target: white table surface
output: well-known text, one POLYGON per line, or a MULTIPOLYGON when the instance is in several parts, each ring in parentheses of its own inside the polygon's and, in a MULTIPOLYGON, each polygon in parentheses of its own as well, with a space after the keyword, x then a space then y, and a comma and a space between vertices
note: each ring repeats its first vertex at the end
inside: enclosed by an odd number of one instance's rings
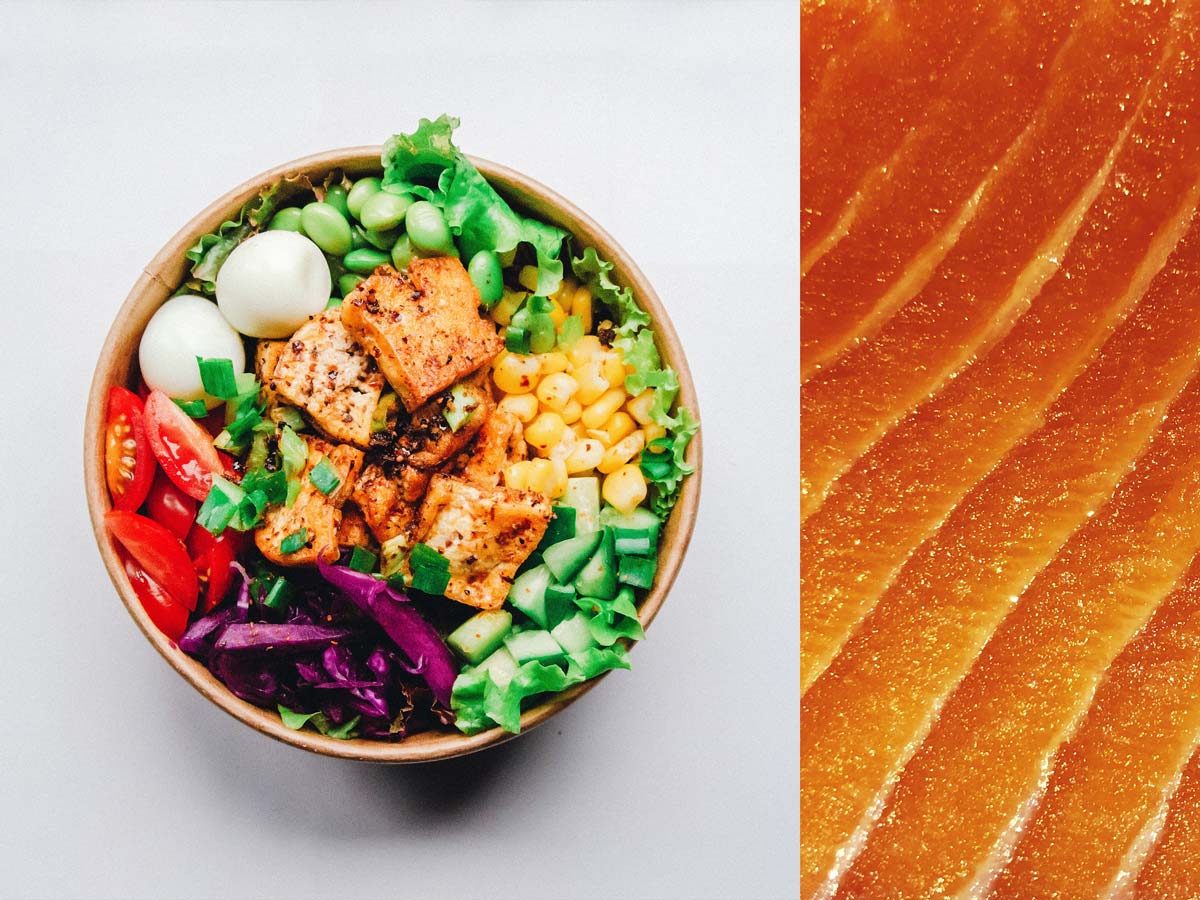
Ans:
POLYGON ((798 4, 183 5, 0 5, 0 262, 4 299, 0 457, 0 543, 5 549, 0 597, 0 896, 93 898, 277 897, 782 898, 798 893, 798 436, 796 336, 798 332, 798 4), (218 711, 172 672, 134 628, 105 576, 86 517, 81 478, 82 413, 93 366, 111 319, 142 267, 185 220, 228 188, 276 163, 327 148, 375 142, 446 110, 462 117, 461 146, 537 177, 586 209, 629 249, 659 291, 687 348, 701 400, 705 445, 703 505, 688 559, 631 672, 620 672, 545 727, 499 749, 447 764, 389 768, 324 759, 271 742, 218 711))

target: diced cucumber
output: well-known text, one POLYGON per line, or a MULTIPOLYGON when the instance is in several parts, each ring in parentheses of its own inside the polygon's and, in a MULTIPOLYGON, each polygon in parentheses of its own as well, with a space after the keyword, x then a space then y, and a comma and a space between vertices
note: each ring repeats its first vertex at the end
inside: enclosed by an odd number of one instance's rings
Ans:
POLYGON ((556 505, 553 509, 553 515, 538 547, 543 549, 557 543, 574 537, 576 533, 575 523, 576 519, 576 511, 572 506, 556 505))
POLYGON ((512 615, 507 610, 499 609, 480 612, 467 620, 447 637, 447 644, 471 663, 478 663, 499 647, 512 628, 512 615))
POLYGON ((601 540, 602 533, 598 531, 590 531, 553 545, 545 549, 543 553, 545 564, 558 583, 563 584, 570 582, 583 567, 596 550, 601 540))
POLYGON ((652 586, 656 570, 657 560, 653 557, 621 556, 619 564, 618 579, 621 583, 637 588, 648 588, 652 586))
POLYGON ((575 529, 576 535, 596 531, 600 526, 600 496, 599 479, 594 476, 580 476, 568 478, 566 491, 559 502, 562 506, 570 506, 576 510, 575 529))
POLYGON ((615 540, 612 528, 603 528, 601 543, 573 581, 578 594, 610 600, 616 596, 618 587, 617 572, 617 562, 615 552, 615 540))
POLYGON ((618 527, 614 528, 616 554, 620 556, 632 555, 639 556, 646 556, 653 555, 655 548, 655 540, 650 531, 641 529, 629 529, 618 527))
POLYGON ((637 507, 628 513, 623 513, 609 504, 606 504, 599 514, 599 521, 600 525, 635 531, 648 531, 653 542, 657 542, 661 526, 659 518, 652 512, 644 507, 637 507))
POLYGON ((506 687, 519 670, 519 664, 510 651, 504 646, 500 646, 477 667, 475 671, 487 673, 495 684, 501 688, 506 687))
POLYGON ((547 663, 559 661, 565 657, 565 651, 547 630, 533 630, 509 635, 504 640, 505 646, 519 664, 530 661, 535 661, 547 663))
POLYGON ((578 612, 559 623, 551 632, 552 637, 569 653, 577 653, 595 645, 588 623, 588 619, 584 614, 578 612))
POLYGON ((547 586, 545 594, 545 617, 546 621, 544 627, 552 629, 564 619, 569 611, 573 610, 576 593, 572 585, 558 585, 553 583, 547 586))
POLYGON ((551 571, 544 565, 539 565, 524 572, 514 580, 507 599, 513 607, 523 612, 542 627, 546 628, 545 593, 551 579, 551 571))

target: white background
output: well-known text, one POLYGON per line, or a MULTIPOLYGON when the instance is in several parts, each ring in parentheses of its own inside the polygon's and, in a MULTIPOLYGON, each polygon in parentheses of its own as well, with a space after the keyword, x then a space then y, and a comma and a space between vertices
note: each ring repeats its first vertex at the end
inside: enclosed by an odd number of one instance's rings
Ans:
POLYGON ((796 336, 798 332, 798 4, 233 5, 0 5, 0 273, 2 277, 0 483, 0 895, 15 897, 255 897, 784 898, 798 893, 798 437, 796 336), (372 143, 444 111, 461 116, 460 146, 533 175, 582 206, 625 245, 658 289, 686 346, 701 400, 706 468, 699 524, 680 578, 633 664, 547 725, 507 746, 456 762, 390 769, 325 759, 271 742, 213 708, 170 670, 132 625, 103 571, 86 517, 81 478, 82 414, 93 365, 113 316, 144 264, 187 219, 226 189, 277 163, 326 148, 372 143))

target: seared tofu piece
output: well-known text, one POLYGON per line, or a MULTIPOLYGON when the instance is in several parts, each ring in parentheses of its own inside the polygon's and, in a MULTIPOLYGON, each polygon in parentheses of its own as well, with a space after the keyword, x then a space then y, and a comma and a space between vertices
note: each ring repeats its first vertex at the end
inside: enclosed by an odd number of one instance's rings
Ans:
POLYGON ((449 399, 449 391, 441 393, 412 414, 410 422, 400 430, 393 450, 394 458, 422 469, 436 468, 467 446, 488 419, 495 405, 491 393, 487 371, 476 373, 460 383, 462 392, 474 399, 476 404, 469 418, 460 425, 458 431, 451 431, 444 415, 444 410, 449 399))
POLYGON ((488 363, 503 347, 494 325, 479 315, 479 294, 460 261, 452 257, 414 259, 405 273, 382 265, 345 299, 341 307, 342 322, 376 362, 410 414, 441 391, 488 363))
POLYGON ((339 551, 339 531, 342 521, 342 506, 350 495, 363 463, 363 453, 354 447, 334 444, 314 436, 302 436, 307 443, 308 453, 305 467, 300 474, 300 490, 292 506, 279 506, 268 510, 263 522, 256 530, 254 536, 256 546, 270 561, 287 566, 315 565, 320 551, 325 550, 325 561, 336 561, 339 551), (323 493, 310 481, 309 474, 322 458, 328 458, 340 478, 340 484, 328 495, 323 493), (307 529, 308 539, 305 546, 293 553, 286 554, 281 551, 281 541, 302 529, 307 529))
POLYGON ((432 477, 421 511, 414 537, 445 556, 450 561, 450 581, 444 595, 459 602, 483 609, 496 609, 505 601, 517 569, 536 548, 546 530, 552 511, 548 499, 538 492, 499 487, 483 488, 443 474, 432 477))
POLYGON ((338 545, 342 548, 360 547, 366 549, 371 549, 376 544, 369 529, 362 510, 352 502, 346 502, 341 509, 342 516, 337 535, 338 545))
POLYGON ((459 454, 448 469, 446 474, 451 474, 479 487, 495 487, 500 484, 503 471, 511 464, 526 459, 527 446, 523 436, 523 424, 507 409, 496 408, 482 425, 475 443, 459 454))
POLYGON ((274 386, 274 371, 281 355, 287 344, 287 341, 268 340, 262 339, 257 342, 255 354, 255 369, 257 377, 262 387, 262 394, 268 410, 280 404, 280 400, 274 386))
POLYGON ((296 331, 280 353, 268 386, 281 400, 300 408, 323 433, 332 439, 366 449, 370 444, 371 420, 383 388, 384 378, 365 351, 356 342, 342 322, 339 309, 322 312, 296 331))
POLYGON ((416 519, 430 477, 429 473, 412 466, 402 464, 395 466, 393 474, 389 475, 379 463, 371 463, 364 468, 354 487, 351 500, 360 508, 367 526, 380 543, 409 532, 416 519))

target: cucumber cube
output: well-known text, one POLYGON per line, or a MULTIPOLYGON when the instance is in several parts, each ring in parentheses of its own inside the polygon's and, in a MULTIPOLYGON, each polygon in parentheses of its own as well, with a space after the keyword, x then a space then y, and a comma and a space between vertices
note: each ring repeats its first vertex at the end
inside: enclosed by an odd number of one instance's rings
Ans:
POLYGON ((503 688, 507 686, 519 669, 519 664, 507 648, 501 645, 476 668, 477 672, 486 673, 498 687, 503 688))
POLYGON ((645 556, 652 555, 655 549, 655 540, 649 530, 614 527, 616 553, 620 556, 631 555, 645 556))
POLYGON ((531 661, 546 663, 561 661, 565 656, 565 651, 547 630, 531 630, 507 636, 504 640, 505 646, 519 664, 531 661))
POLYGON ((643 507, 638 507, 627 513, 623 513, 610 505, 606 504, 599 514, 600 525, 633 531, 644 531, 649 533, 652 543, 656 543, 660 533, 661 523, 658 517, 649 510, 643 507))
POLYGON ((612 528, 604 528, 599 546, 574 580, 574 587, 579 594, 609 600, 616 596, 618 587, 617 570, 617 561, 615 553, 615 540, 612 528))
POLYGON ((576 511, 573 507, 562 505, 556 505, 553 509, 553 515, 540 543, 539 548, 543 549, 552 545, 571 538, 575 536, 576 511))
POLYGON ((546 628, 545 597, 546 588, 550 584, 551 576, 550 570, 543 564, 525 571, 514 580, 507 599, 512 606, 524 613, 541 627, 546 628))
POLYGON ((581 534, 568 540, 560 542, 549 547, 543 553, 545 564, 557 582, 564 584, 570 582, 583 567, 594 553, 602 538, 602 533, 593 531, 581 534))
POLYGON ((577 653, 595 645, 588 623, 588 619, 584 614, 577 612, 560 623, 551 632, 552 637, 570 654, 577 653))
POLYGON ((505 609, 481 612, 465 621, 447 637, 447 644, 471 663, 478 663, 487 657, 500 646, 511 629, 513 616, 505 609))
POLYGON ((651 588, 656 570, 657 560, 653 557, 622 556, 619 563, 618 580, 623 584, 638 588, 651 588))
POLYGON ((597 531, 600 526, 600 492, 599 479, 595 476, 568 477, 567 489, 560 501, 561 505, 573 507, 576 511, 575 528, 576 535, 597 531))

